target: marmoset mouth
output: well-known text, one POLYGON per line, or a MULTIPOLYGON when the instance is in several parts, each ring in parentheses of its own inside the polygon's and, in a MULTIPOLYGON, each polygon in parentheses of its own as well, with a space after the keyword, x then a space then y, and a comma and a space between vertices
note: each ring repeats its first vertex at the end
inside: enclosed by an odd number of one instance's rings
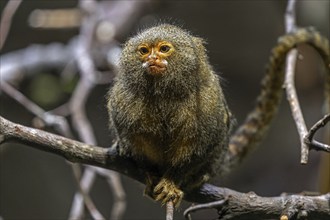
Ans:
POLYGON ((166 68, 164 67, 162 67, 158 65, 149 65, 148 70, 150 73, 155 74, 159 74, 165 71, 166 68))
POLYGON ((148 73, 152 74, 153 75, 158 75, 162 73, 166 70, 167 62, 166 60, 161 61, 159 60, 149 60, 144 63, 143 62, 143 67, 147 68, 148 73))

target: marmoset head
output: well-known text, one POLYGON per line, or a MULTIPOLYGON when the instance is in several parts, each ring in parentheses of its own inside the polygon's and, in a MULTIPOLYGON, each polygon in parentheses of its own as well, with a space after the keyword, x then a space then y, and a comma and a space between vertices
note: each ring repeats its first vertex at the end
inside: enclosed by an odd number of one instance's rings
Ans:
POLYGON ((178 90, 179 88, 191 90, 196 89, 201 66, 208 63, 202 39, 191 35, 186 31, 173 25, 163 24, 148 29, 140 33, 134 37, 128 40, 124 46, 120 60, 120 77, 126 79, 126 83, 137 86, 140 88, 148 88, 149 90, 154 88, 155 92, 162 92, 174 89, 178 90))

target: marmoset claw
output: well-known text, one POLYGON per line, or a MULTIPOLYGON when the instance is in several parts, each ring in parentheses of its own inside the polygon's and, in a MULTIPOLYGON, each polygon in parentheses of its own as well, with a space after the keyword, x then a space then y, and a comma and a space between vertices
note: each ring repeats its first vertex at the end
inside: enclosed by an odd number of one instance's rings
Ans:
POLYGON ((167 179, 163 178, 156 186, 153 191, 155 198, 156 201, 161 201, 162 205, 166 204, 167 202, 172 201, 174 206, 177 208, 178 208, 182 200, 184 193, 171 181, 167 179))

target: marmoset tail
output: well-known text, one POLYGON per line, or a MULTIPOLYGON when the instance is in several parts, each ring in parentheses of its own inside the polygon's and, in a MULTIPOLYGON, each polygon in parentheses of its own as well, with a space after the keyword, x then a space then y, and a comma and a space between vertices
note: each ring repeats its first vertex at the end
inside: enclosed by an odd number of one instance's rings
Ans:
POLYGON ((166 203, 171 200, 177 207, 183 197, 183 191, 188 191, 206 182, 216 173, 220 173, 227 166, 222 163, 228 148, 229 133, 232 123, 232 117, 227 105, 220 85, 219 78, 214 72, 209 62, 202 39, 194 36, 182 29, 172 25, 164 24, 146 30, 126 42, 121 55, 119 72, 112 87, 109 92, 108 101, 108 108, 110 119, 110 125, 117 137, 119 151, 121 155, 128 155, 134 158, 141 165, 153 171, 148 173, 146 183, 146 193, 156 200, 166 203))

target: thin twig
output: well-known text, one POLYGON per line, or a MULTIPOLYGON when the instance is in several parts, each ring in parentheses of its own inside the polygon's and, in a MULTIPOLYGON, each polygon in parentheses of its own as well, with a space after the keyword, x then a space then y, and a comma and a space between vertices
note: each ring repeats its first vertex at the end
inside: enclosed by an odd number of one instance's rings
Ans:
POLYGON ((330 114, 328 114, 326 115, 316 123, 312 126, 308 133, 308 135, 306 135, 306 137, 310 142, 313 138, 313 137, 317 131, 318 130, 322 127, 324 127, 330 120, 330 114))
POLYGON ((5 42, 7 38, 11 25, 12 19, 17 10, 20 5, 22 1, 23 0, 9 0, 6 5, 4 9, 1 17, 0 28, 0 50, 2 49, 5 42))
POLYGON ((304 143, 311 149, 324 151, 330 153, 330 145, 324 144, 317 141, 313 139, 314 135, 315 135, 316 131, 325 126, 330 120, 330 114, 328 114, 326 115, 316 123, 315 123, 309 131, 304 138, 304 143))
POLYGON ((211 209, 216 208, 218 209, 224 205, 227 201, 227 199, 223 199, 218 201, 212 202, 206 204, 202 204, 194 205, 188 208, 184 211, 184 216, 187 220, 191 220, 191 213, 195 212, 199 210, 206 209, 211 209))
POLYGON ((174 206, 172 201, 168 201, 166 204, 166 220, 173 220, 174 212, 174 206))

